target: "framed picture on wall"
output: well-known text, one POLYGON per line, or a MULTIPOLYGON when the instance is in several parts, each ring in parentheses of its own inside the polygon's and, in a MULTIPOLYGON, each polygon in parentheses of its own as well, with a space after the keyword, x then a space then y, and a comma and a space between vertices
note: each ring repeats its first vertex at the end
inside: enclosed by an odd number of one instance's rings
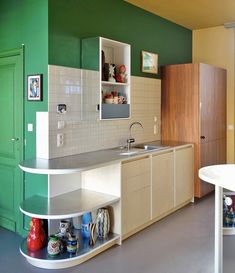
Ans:
POLYGON ((42 101, 42 74, 36 74, 34 75, 28 75, 27 80, 28 80, 27 89, 27 95, 28 101, 42 101))
POLYGON ((157 74, 158 72, 158 54, 152 53, 146 51, 142 51, 142 72, 147 73, 157 74))

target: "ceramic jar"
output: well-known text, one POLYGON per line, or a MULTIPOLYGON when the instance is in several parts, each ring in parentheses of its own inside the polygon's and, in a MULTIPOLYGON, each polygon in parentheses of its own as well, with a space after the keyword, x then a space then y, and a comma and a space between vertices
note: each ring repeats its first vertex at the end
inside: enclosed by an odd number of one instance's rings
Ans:
POLYGON ((46 245, 46 237, 45 232, 43 228, 43 223, 41 219, 33 218, 32 217, 30 229, 27 239, 27 245, 28 249, 32 251, 36 251, 42 248, 46 245))
POLYGON ((101 208, 97 210, 96 225, 96 230, 98 237, 102 238, 106 238, 108 236, 110 229, 110 220, 109 213, 107 208, 101 208))
POLYGON ((55 234, 60 240, 61 242, 61 248, 66 248, 67 246, 67 240, 71 235, 71 222, 68 220, 61 220, 59 226, 59 233, 55 234))
POLYGON ((57 236, 53 235, 49 237, 48 245, 47 247, 47 251, 50 256, 55 256, 59 254, 61 250, 61 244, 60 240, 57 236))
POLYGON ((61 220, 60 222, 59 229, 61 234, 65 236, 69 233, 70 233, 71 229, 71 224, 69 220, 61 220))

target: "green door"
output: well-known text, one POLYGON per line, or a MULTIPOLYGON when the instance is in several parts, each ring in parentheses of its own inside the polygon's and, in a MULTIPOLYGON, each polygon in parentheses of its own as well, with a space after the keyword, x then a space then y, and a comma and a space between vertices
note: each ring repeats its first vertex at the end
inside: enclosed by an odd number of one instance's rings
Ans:
POLYGON ((18 166, 19 162, 23 159, 23 70, 21 50, 7 54, 0 54, 0 101, 1 105, 0 116, 1 125, 0 136, 0 226, 4 227, 13 231, 17 231, 19 232, 22 226, 22 217, 19 211, 19 204, 22 198, 22 175, 18 166))

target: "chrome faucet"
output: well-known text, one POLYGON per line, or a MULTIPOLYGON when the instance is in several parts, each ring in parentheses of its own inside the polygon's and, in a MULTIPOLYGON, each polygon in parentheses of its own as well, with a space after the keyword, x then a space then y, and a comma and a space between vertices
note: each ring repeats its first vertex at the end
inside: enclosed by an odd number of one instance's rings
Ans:
POLYGON ((133 125, 137 125, 141 126, 142 130, 143 129, 143 125, 139 122, 136 121, 136 122, 131 123, 129 127, 129 130, 130 138, 127 139, 127 150, 129 151, 131 147, 131 143, 134 143, 135 141, 136 140, 132 137, 131 130, 133 126, 133 125))

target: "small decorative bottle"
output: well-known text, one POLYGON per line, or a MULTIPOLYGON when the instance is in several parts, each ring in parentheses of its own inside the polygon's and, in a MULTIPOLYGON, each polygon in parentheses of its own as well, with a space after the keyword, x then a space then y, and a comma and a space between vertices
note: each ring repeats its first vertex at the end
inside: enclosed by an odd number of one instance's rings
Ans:
POLYGON ((35 218, 33 218, 32 217, 30 230, 27 239, 27 245, 28 249, 32 251, 36 251, 42 248, 46 245, 46 237, 45 232, 43 228, 43 223, 41 219, 35 218))
POLYGON ((108 236, 110 229, 110 220, 109 213, 107 208, 101 208, 97 210, 96 225, 96 229, 98 237, 102 238, 106 238, 108 236))
POLYGON ((90 238, 90 234, 89 223, 93 222, 92 221, 92 219, 91 212, 87 212, 89 213, 85 213, 82 217, 82 219, 81 232, 83 237, 86 238, 90 238))
POLYGON ((229 217, 229 226, 234 227, 234 223, 235 215, 233 211, 233 208, 230 208, 229 217))

